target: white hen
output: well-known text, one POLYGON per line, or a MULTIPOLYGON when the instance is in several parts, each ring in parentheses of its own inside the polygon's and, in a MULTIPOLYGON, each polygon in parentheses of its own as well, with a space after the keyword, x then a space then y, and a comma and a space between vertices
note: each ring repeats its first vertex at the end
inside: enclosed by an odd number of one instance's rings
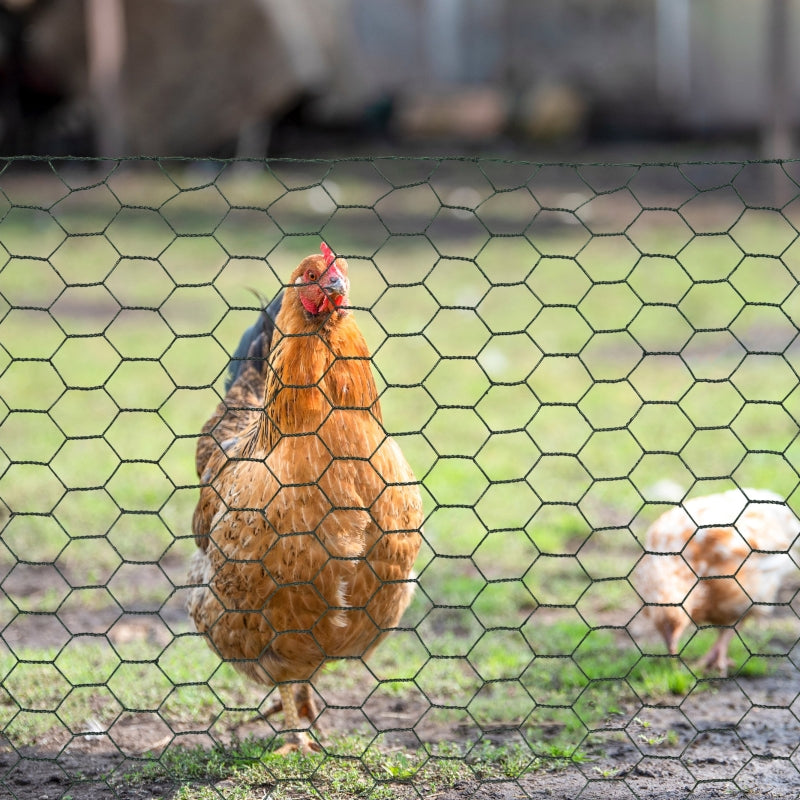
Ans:
POLYGON ((719 637, 701 662, 701 666, 714 668, 727 675, 729 644, 734 635, 734 626, 751 614, 768 613, 786 576, 799 571, 797 561, 792 552, 800 533, 800 522, 781 497, 770 491, 754 489, 736 489, 719 494, 690 499, 660 516, 647 531, 644 544, 646 553, 638 563, 633 575, 634 586, 647 605, 646 612, 665 641, 671 654, 677 654, 679 639, 691 620, 697 625, 721 626, 719 637))

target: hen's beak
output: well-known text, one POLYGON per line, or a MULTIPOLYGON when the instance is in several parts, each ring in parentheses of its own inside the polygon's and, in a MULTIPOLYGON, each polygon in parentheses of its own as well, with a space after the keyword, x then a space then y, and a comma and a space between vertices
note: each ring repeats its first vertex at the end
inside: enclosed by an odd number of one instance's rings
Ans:
POLYGON ((335 307, 340 307, 345 301, 348 289, 347 281, 337 271, 332 274, 324 276, 320 282, 320 286, 324 292, 332 301, 335 307))

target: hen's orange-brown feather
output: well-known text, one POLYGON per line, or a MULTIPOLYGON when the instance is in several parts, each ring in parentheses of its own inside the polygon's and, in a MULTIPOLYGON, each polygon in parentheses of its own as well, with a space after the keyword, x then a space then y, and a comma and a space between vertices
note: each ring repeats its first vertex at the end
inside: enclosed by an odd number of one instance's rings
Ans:
MULTIPOLYGON (((249 438, 247 432, 257 427, 263 406, 265 378, 254 365, 248 363, 238 381, 233 384, 223 400, 203 427, 197 444, 195 461, 198 476, 203 484, 212 484, 214 476, 218 474, 231 459, 237 456, 249 438)), ((205 549, 208 543, 207 533, 210 526, 209 519, 218 505, 218 498, 201 491, 201 498, 194 512, 193 529, 198 547, 205 549)))
POLYGON ((219 653, 252 678, 267 683, 310 679, 328 658, 366 656, 388 629, 396 626, 412 595, 411 571, 420 547, 423 513, 420 493, 411 469, 396 443, 385 434, 367 347, 351 313, 343 307, 319 320, 311 317, 301 306, 294 284, 312 258, 321 272, 328 266, 319 255, 304 260, 292 276, 277 322, 268 359, 262 408, 252 417, 240 417, 235 449, 215 451, 224 462, 217 469, 212 457, 193 522, 194 535, 206 545, 196 553, 189 579, 195 584, 188 607, 197 627, 219 653))

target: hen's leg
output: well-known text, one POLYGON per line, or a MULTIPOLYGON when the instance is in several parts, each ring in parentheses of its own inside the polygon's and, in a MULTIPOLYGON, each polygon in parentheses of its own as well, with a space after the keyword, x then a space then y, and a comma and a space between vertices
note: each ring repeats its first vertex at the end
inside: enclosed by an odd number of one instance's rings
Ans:
POLYGON ((699 667, 709 667, 713 669, 717 669, 722 677, 727 677, 728 667, 734 663, 728 657, 728 651, 730 643, 734 636, 735 632, 733 628, 724 628, 720 630, 718 638, 712 647, 699 663, 699 667))
MULTIPOLYGON (((298 685, 294 693, 294 696, 297 712, 300 718, 306 718, 317 731, 320 731, 319 718, 319 710, 312 691, 312 687, 310 683, 303 683, 298 685)), ((267 718, 284 710, 284 706, 281 694, 270 703, 270 704, 261 714, 262 717, 267 718)))
POLYGON ((286 754, 292 752, 310 753, 321 751, 320 746, 312 740, 306 730, 300 728, 299 715, 295 699, 294 688, 292 684, 280 684, 279 689, 285 722, 287 743, 276 751, 280 754, 286 754))
POLYGON ((310 683, 304 683, 299 686, 295 695, 295 699, 299 716, 307 719, 315 729, 319 730, 318 720, 319 716, 319 712, 310 683))

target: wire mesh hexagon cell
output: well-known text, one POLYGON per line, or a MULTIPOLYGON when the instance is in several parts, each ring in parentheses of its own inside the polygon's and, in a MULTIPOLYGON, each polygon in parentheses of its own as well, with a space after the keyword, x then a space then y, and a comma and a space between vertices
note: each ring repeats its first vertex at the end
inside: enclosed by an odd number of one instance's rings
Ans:
MULTIPOLYGON (((309 797, 796 797, 800 792, 797 733, 800 564, 793 549, 798 532, 798 368, 800 169, 798 162, 550 165, 481 158, 299 160, 5 160, 0 182, 0 796, 309 797), (363 455, 380 489, 345 505, 330 492, 331 475, 356 471, 331 450, 318 474, 321 511, 306 531, 276 531, 308 542, 296 552, 316 559, 302 579, 271 589, 270 598, 299 593, 320 608, 308 629, 273 619, 264 598, 236 611, 321 648, 326 615, 361 614, 374 628, 367 645, 299 678, 298 702, 318 729, 313 753, 283 755, 287 726, 275 711, 270 686, 246 680, 264 653, 222 658, 202 641, 187 616, 188 566, 196 547, 190 522, 199 495, 194 453, 201 428, 224 396, 229 363, 243 332, 322 238, 349 262, 350 308, 365 338, 383 411, 382 434, 363 455), (388 586, 373 556, 341 545, 351 532, 320 533, 340 511, 358 528, 382 520, 378 507, 397 487, 379 473, 387 433, 407 457, 421 493, 426 523, 413 579, 416 591, 400 622, 385 623, 374 609, 388 586), (326 593, 324 574, 361 559, 374 585, 361 600, 326 593)), ((273 495, 297 491, 265 460, 256 470, 279 487, 251 508, 228 505, 220 513, 268 517, 273 495)), ((265 571, 267 551, 252 560, 221 559, 232 577, 265 571)), ((248 458, 226 439, 217 470, 248 458)), ((264 398, 239 413, 250 424, 271 414, 264 398)))

